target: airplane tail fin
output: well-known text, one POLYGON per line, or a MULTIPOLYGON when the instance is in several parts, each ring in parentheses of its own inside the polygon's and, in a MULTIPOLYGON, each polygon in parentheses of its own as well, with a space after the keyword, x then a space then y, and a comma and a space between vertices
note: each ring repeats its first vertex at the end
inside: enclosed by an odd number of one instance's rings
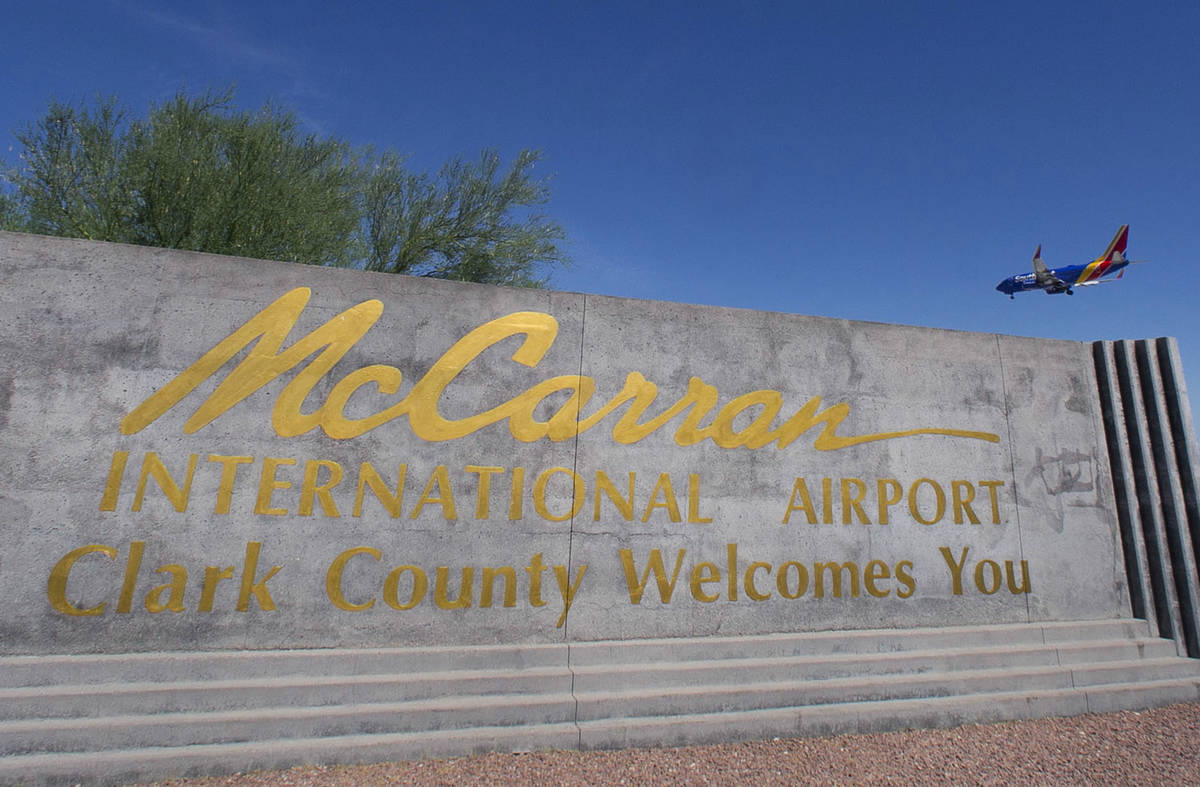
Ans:
POLYGON ((1124 260, 1124 253, 1127 247, 1129 226, 1130 225, 1126 224, 1120 227, 1101 258, 1102 261, 1111 261, 1116 262, 1124 260))

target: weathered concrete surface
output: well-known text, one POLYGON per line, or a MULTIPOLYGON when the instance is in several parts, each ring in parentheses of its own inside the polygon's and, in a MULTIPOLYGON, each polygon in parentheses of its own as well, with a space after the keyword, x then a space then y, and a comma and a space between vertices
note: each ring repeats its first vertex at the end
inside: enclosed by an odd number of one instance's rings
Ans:
POLYGON ((1130 615, 1090 345, 553 292, 525 291, 88 242, 0 233, 0 550, 0 652, 11 654, 539 642, 1112 618, 1130 615), (263 362, 211 423, 184 426, 243 358, 264 352, 265 340, 212 374, 196 374, 193 393, 133 431, 130 414, 248 321, 297 287, 312 293, 281 347, 288 363, 263 362), (298 407, 285 403, 290 381, 319 365, 326 341, 288 358, 288 349, 330 320, 346 353, 298 407), (341 425, 408 400, 408 411, 355 437, 330 437, 312 414, 353 387, 341 425), (521 312, 516 332, 457 360, 444 355, 480 325, 521 312), (594 386, 583 422, 625 391, 629 396, 577 436, 569 426, 569 393, 594 386), (536 386, 520 405, 470 434, 446 440, 435 427, 503 407, 536 386), (394 495, 401 466, 407 474, 396 517, 363 480, 365 461, 394 495), (347 311, 376 298, 383 313, 358 342, 345 337, 363 312, 347 311), (783 447, 769 435, 798 414, 813 424, 783 447), (935 429, 954 434, 911 434, 844 446, 831 439, 935 429), (717 403, 689 428, 688 393, 717 403), (682 400, 681 411, 657 429, 637 429, 682 400), (473 573, 468 605, 452 607, 468 566, 473 573), (422 599, 404 610, 413 597, 415 568, 428 582, 422 599), (155 456, 179 490, 160 490, 155 456), (431 368, 453 378, 441 393, 431 387, 431 368), (644 572, 655 554, 662 561, 662 582, 644 572), (399 369, 399 388, 380 392, 367 378, 394 382, 399 369), (484 596, 484 568, 497 571, 489 601, 484 596), (347 554, 340 580, 329 568, 347 554))

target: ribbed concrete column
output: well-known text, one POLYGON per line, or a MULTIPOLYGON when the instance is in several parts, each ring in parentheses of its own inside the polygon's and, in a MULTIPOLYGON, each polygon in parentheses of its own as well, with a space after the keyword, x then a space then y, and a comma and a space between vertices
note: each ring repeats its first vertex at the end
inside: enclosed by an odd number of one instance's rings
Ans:
POLYGON ((1175 339, 1148 340, 1093 343, 1093 351, 1118 515, 1125 552, 1125 563, 1134 615, 1147 619, 1162 637, 1174 639, 1182 653, 1200 658, 1200 579, 1197 572, 1200 520, 1196 502, 1198 451, 1175 339))

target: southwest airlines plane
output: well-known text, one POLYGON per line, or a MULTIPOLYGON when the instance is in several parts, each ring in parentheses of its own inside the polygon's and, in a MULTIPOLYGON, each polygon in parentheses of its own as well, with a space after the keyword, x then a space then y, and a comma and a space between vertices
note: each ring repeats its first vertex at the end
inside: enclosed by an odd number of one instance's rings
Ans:
POLYGON ((996 289, 1012 298, 1016 292, 1042 290, 1049 294, 1065 293, 1072 296, 1074 287, 1087 286, 1122 278, 1125 267, 1134 262, 1145 262, 1127 260, 1124 255, 1127 246, 1129 225, 1122 225, 1101 257, 1087 264, 1048 269, 1040 257, 1041 247, 1039 243, 1033 258, 1033 272, 1010 276, 997 285, 996 289), (1112 274, 1117 274, 1111 279, 1104 279, 1112 274))

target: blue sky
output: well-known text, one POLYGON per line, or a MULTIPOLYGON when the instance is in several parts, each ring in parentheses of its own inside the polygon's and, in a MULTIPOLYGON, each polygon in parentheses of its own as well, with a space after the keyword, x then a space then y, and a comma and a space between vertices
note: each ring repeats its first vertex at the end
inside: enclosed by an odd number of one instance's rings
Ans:
POLYGON ((294 110, 313 132, 410 153, 413 167, 435 170, 447 158, 497 146, 507 157, 528 146, 545 152, 540 172, 553 175, 550 213, 567 228, 574 266, 553 279, 559 289, 959 329, 1081 340, 1177 336, 1192 389, 1200 391, 1200 319, 1192 302, 1200 291, 1200 53, 1200 3, 703 2, 155 3, 142 0, 8 4, 0 58, 0 124, 9 163, 16 159, 10 131, 40 116, 50 96, 68 100, 115 92, 137 113, 179 90, 237 85, 239 106, 254 108, 271 98, 294 110), (1072 297, 1029 294, 1012 301, 992 289, 1004 276, 1025 271, 1037 243, 1051 266, 1086 262, 1099 255, 1121 223, 1131 224, 1130 257, 1153 262, 1130 270, 1121 283, 1088 288, 1072 297))

